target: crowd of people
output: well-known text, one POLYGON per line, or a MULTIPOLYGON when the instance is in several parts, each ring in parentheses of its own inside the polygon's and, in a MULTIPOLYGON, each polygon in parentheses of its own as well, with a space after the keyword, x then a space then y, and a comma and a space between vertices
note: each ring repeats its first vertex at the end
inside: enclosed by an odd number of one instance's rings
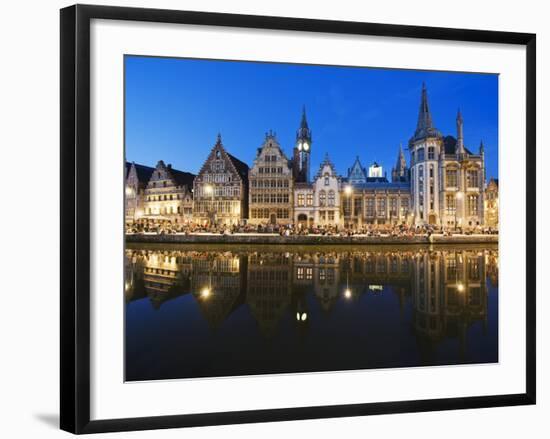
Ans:
POLYGON ((201 234, 207 233, 224 235, 231 234, 261 234, 265 233, 272 234, 277 234, 281 236, 306 235, 337 236, 409 237, 418 236, 429 236, 433 234, 441 234, 448 236, 459 234, 469 235, 474 234, 498 234, 498 230, 493 228, 479 226, 471 229, 453 228, 444 228, 439 226, 427 225, 418 226, 404 224, 384 225, 376 225, 370 224, 359 226, 355 225, 348 227, 333 225, 320 226, 299 224, 281 225, 276 224, 254 225, 248 224, 234 225, 212 224, 175 224, 168 221, 161 222, 138 222, 127 225, 127 234, 201 234))

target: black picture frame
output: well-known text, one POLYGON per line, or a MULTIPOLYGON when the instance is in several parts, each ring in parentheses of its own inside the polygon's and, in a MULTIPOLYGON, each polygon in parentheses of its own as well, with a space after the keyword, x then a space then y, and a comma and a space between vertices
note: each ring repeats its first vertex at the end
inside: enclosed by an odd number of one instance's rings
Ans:
POLYGON ((60 428, 76 434, 151 429, 336 417, 536 404, 536 352, 535 348, 536 262, 536 204, 536 34, 412 26, 276 17, 103 6, 75 5, 61 10, 60 31, 61 58, 60 62, 61 198, 61 264, 60 403, 60 428), (90 420, 90 23, 91 19, 124 20, 170 23, 363 35, 522 45, 526 47, 526 151, 527 157, 526 226, 526 392, 516 394, 389 402, 214 413, 188 414, 120 419, 90 420))

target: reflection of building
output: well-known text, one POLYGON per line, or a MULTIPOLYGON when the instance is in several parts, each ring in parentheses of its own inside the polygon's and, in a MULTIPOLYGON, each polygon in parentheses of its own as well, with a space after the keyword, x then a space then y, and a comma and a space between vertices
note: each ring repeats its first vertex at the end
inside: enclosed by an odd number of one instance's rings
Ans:
POLYGON ((219 134, 216 142, 195 180, 194 187, 194 194, 193 217, 196 222, 203 223, 233 225, 241 223, 248 215, 248 173, 249 169, 247 165, 227 152, 222 143, 221 137, 219 134))
POLYGON ((499 200, 498 195, 499 191, 498 184, 498 179, 491 178, 486 187, 485 192, 485 226, 493 228, 498 228, 499 222, 499 200))
POLYGON ((429 356, 433 355, 436 343, 446 338, 459 338, 461 353, 465 350, 466 331, 475 321, 480 321, 484 324, 487 314, 487 297, 485 256, 483 252, 471 251, 443 251, 421 253, 414 257, 414 273, 412 285, 414 313, 414 327, 416 335, 425 343, 424 355, 429 356))
POLYGON ((126 162, 126 175, 125 198, 125 219, 128 224, 135 221, 143 216, 145 211, 145 190, 150 178, 154 171, 154 168, 149 167, 133 163, 126 162))
POLYGON ((193 204, 192 195, 193 182, 195 177, 193 174, 176 170, 169 164, 165 165, 161 159, 152 173, 145 190, 144 217, 155 221, 166 220, 178 224, 189 222, 192 218, 192 208, 193 204))
POLYGON ((456 121, 457 129, 457 138, 450 136, 445 137, 434 127, 429 107, 426 87, 423 85, 418 119, 416 131, 409 141, 409 148, 411 155, 411 188, 413 220, 415 224, 429 224, 450 227, 475 227, 483 224, 483 190, 485 175, 484 148, 480 144, 479 153, 475 154, 465 147, 463 133, 463 119, 459 110, 456 121))
POLYGON ((248 263, 248 288, 246 301, 250 308, 252 314, 256 320, 261 331, 265 335, 270 336, 276 331, 277 325, 290 304, 292 291, 292 265, 292 261, 288 254, 282 253, 254 253, 249 256, 248 263))
POLYGON ((249 208, 249 223, 254 224, 287 224, 292 223, 292 208, 293 182, 291 165, 281 148, 273 132, 266 133, 265 141, 259 149, 253 165, 249 172, 250 193, 249 208))
MULTIPOLYGON (((435 355, 439 343, 446 339, 457 339, 465 353, 466 332, 477 322, 484 325, 487 318, 488 282, 495 286, 498 282, 498 250, 442 248, 436 251, 416 247, 406 251, 389 250, 367 251, 358 247, 344 250, 327 248, 289 253, 277 249, 254 251, 229 251, 225 248, 216 250, 158 251, 127 250, 125 264, 125 297, 127 302, 147 298, 156 309, 172 298, 191 292, 204 319, 210 328, 217 328, 244 303, 248 307, 262 335, 271 337, 275 335, 282 322, 290 318, 300 332, 295 334, 305 337, 320 316, 330 314, 336 309, 351 309, 355 306, 390 306, 398 300, 400 317, 412 315, 412 328, 419 344, 424 361, 435 355), (365 302, 371 296, 385 295, 391 292, 394 296, 381 301, 365 302), (337 308, 338 301, 346 301, 351 307, 337 308)), ((392 308, 380 308, 387 312, 392 308)))
POLYGON ((192 258, 190 290, 196 298, 203 316, 211 328, 217 328, 242 302, 246 289, 246 278, 247 262, 245 258, 232 253, 196 252, 192 258))

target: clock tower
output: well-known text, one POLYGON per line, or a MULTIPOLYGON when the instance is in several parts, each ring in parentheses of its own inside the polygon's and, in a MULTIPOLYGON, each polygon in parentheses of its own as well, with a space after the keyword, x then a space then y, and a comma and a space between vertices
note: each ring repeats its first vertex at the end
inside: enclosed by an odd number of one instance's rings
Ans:
POLYGON ((300 127, 299 127, 296 134, 296 143, 293 152, 293 171, 295 182, 303 182, 310 183, 310 159, 312 139, 311 130, 309 129, 306 117, 305 107, 304 105, 300 127))

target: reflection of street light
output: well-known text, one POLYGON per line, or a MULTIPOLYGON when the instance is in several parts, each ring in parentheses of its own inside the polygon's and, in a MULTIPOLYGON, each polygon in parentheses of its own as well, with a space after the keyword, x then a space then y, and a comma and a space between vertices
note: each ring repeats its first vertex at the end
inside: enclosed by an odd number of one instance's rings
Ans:
POLYGON ((205 299, 209 297, 211 293, 211 292, 210 288, 206 287, 202 289, 200 294, 203 299, 205 299))
POLYGON ((350 289, 348 288, 346 288, 344 292, 344 297, 347 299, 351 299, 352 295, 352 293, 350 289))
POLYGON ((296 320, 299 321, 306 321, 307 317, 307 313, 303 312, 304 313, 297 312, 296 316, 296 320))

